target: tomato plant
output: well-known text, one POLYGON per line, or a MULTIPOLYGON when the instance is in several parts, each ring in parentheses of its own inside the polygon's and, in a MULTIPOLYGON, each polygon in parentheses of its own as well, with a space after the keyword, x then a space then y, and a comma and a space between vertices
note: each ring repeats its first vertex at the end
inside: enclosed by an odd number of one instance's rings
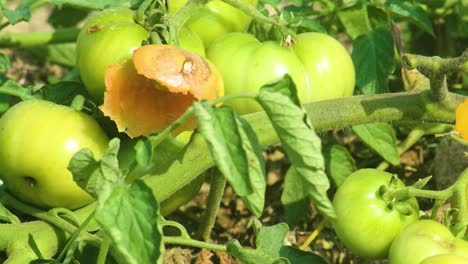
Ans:
POLYGON ((333 203, 336 213, 336 220, 333 221, 333 225, 339 238, 350 251, 359 256, 367 258, 385 258, 393 240, 399 233, 401 229, 409 224, 418 220, 419 214, 419 208, 416 199, 412 198, 401 202, 391 203, 383 198, 380 192, 382 186, 389 186, 391 181, 396 181, 396 188, 401 188, 405 186, 401 180, 393 178, 392 174, 386 172, 373 169, 362 169, 347 177, 345 181, 338 189, 333 199, 333 203), (397 208, 403 205, 407 207, 406 212, 402 212, 397 208))
MULTIPOLYGON (((279 79, 288 73, 295 83, 299 99, 304 103, 353 95, 355 79, 353 63, 350 56, 344 47, 335 39, 325 34, 319 33, 305 33, 297 35, 296 41, 291 48, 287 48, 274 41, 261 42, 251 35, 244 33, 231 33, 223 36, 214 41, 207 51, 207 58, 217 66, 223 77, 226 95, 244 92, 257 92, 261 86, 279 79)), ((235 108, 238 112, 242 114, 260 111, 261 107, 252 100, 240 99, 235 99, 227 103, 235 108)))
POLYGON ((107 148, 107 137, 94 119, 83 113, 71 108, 39 100, 31 100, 16 104, 3 115, 0 120, 0 175, 8 190, 13 194, 25 202, 45 208, 63 207, 73 209, 81 207, 92 202, 93 198, 83 190, 74 182, 71 174, 67 169, 68 164, 73 155, 82 148, 89 148, 98 157, 102 156, 107 148))
MULTIPOLYGON (((148 38, 148 33, 145 28, 136 23, 133 18, 134 14, 132 10, 124 8, 119 8, 102 11, 88 20, 81 30, 78 36, 76 53, 78 67, 82 81, 87 88, 89 92, 98 103, 101 103, 105 89, 105 70, 109 65, 121 63, 126 59, 131 58, 133 51, 142 45, 142 42, 148 38)), ((189 29, 183 27, 179 32, 179 45, 183 48, 203 56, 205 55, 202 40, 196 34, 189 29)))
MULTIPOLYGON (((250 16, 224 2, 219 0, 215 0, 207 3, 204 8, 193 14, 191 18, 187 21, 185 25, 196 33, 202 40, 206 47, 207 47, 218 37, 230 32, 241 32, 245 31, 252 20, 250 16)), ((186 4, 188 0, 170 0, 168 3, 169 13, 175 13, 181 9, 186 4)), ((242 0, 243 2, 251 4, 253 6, 257 6, 259 0, 242 0)))
POLYGON ((449 254, 456 255, 461 257, 468 258, 468 242, 454 236, 446 226, 433 220, 421 220, 409 225, 401 231, 392 243, 390 251, 389 258, 391 264, 418 264, 429 257, 444 254, 449 254))

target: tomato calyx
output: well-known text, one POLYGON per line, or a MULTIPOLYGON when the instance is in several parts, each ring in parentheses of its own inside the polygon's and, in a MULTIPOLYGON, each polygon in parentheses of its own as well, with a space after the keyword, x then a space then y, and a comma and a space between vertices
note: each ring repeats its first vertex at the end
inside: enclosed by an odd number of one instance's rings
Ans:
POLYGON ((377 192, 378 196, 385 201, 387 208, 391 210, 396 210, 403 215, 408 216, 415 213, 413 208, 406 202, 413 197, 403 191, 406 187, 398 187, 398 179, 397 175, 393 175, 390 180, 388 184, 380 186, 377 192), (394 195, 397 193, 401 193, 401 195, 394 195))

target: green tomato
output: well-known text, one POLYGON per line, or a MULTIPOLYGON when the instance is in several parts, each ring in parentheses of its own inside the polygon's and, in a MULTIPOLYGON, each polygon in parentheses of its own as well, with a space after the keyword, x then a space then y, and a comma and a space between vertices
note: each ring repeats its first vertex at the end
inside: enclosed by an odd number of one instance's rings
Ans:
POLYGON ((143 41, 148 38, 147 31, 141 26, 135 23, 133 19, 133 11, 122 8, 117 9, 110 9, 99 13, 88 21, 81 30, 78 36, 76 49, 77 65, 82 80, 89 93, 98 103, 102 102, 103 95, 105 90, 105 82, 104 80, 106 67, 112 64, 122 63, 120 62, 131 57, 133 52, 136 48, 140 47, 143 41))
MULTIPOLYGON (((81 30, 78 36, 76 49, 77 65, 82 80, 89 93, 98 104, 102 102, 105 89, 105 73, 106 69, 109 65, 121 63, 126 59, 131 58, 134 50, 140 47, 143 41, 148 38, 148 33, 145 28, 135 23, 133 11, 125 8, 119 8, 102 11, 90 19, 81 30)), ((178 36, 179 46, 184 49, 194 52, 202 56, 206 56, 204 46, 200 38, 188 28, 181 28, 178 36)))
MULTIPOLYGON (((344 183, 338 189, 333 200, 333 205, 336 212, 336 219, 332 222, 338 236, 345 246, 354 254, 361 257, 375 259, 385 258, 388 254, 389 249, 393 240, 399 233, 401 229, 409 224, 418 220, 419 214, 419 207, 416 199, 412 198, 399 203, 410 208, 409 212, 405 215, 396 209, 397 203, 390 208, 379 192, 380 186, 387 185, 391 182, 393 175, 386 172, 374 169, 361 169, 348 176, 344 183)), ((404 183, 397 178, 397 188, 404 188, 404 183)))
POLYGON ((107 151, 108 138, 95 120, 83 113, 69 107, 54 104, 50 102, 38 100, 30 100, 18 103, 9 109, 0 120, 0 177, 9 191, 15 196, 24 202, 44 208, 62 207, 72 209, 79 208, 92 202, 93 198, 76 184, 67 168, 70 160, 75 153, 83 148, 89 148, 98 159, 107 151))
MULTIPOLYGON (((325 34, 319 33, 303 33, 298 35, 295 43, 291 48, 287 48, 274 41, 261 42, 251 35, 246 33, 229 33, 215 40, 207 51, 207 57, 220 71, 224 81, 225 95, 246 92, 258 92, 261 86, 278 80, 286 74, 290 75, 295 83, 301 103, 305 103, 353 95, 355 83, 355 73, 353 63, 349 54, 343 46, 335 39, 325 34)), ((261 107, 255 101, 247 99, 235 99, 225 103, 232 106, 241 114, 262 111, 261 107)))
MULTIPOLYGON (((234 7, 219 0, 214 0, 207 3, 206 6, 196 13, 186 22, 185 26, 194 31, 202 40, 205 46, 207 47, 218 37, 230 32, 242 32, 246 31, 251 21, 251 17, 234 7)), ((189 0, 169 0, 168 3, 169 13, 173 14, 180 10, 189 0)), ((259 0, 240 0, 243 2, 250 4, 255 7, 257 6, 259 0)))
POLYGON ((468 264, 468 257, 464 257, 459 255, 449 254, 441 254, 443 255, 438 255, 429 257, 423 260, 420 264, 468 264))
POLYGON ((434 220, 421 220, 409 225, 403 229, 393 242, 390 251, 389 258, 390 264, 419 264, 424 260, 432 256, 444 254, 450 254, 457 255, 468 258, 468 242, 454 236, 446 226, 434 220))

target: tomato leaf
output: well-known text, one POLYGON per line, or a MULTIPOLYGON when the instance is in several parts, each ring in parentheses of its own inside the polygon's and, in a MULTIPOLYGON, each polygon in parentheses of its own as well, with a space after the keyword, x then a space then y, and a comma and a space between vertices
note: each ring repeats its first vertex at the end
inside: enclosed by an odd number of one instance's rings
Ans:
POLYGON ((54 102, 54 103, 69 106, 77 95, 82 95, 89 98, 89 94, 88 93, 81 82, 71 81, 63 81, 56 83, 47 85, 42 87, 38 92, 41 96, 43 100, 54 102))
POLYGON ((0 220, 10 223, 17 224, 21 222, 19 218, 8 209, 2 204, 0 202, 0 220))
POLYGON ((330 184, 324 170, 325 169, 324 160, 321 151, 321 144, 320 139, 315 133, 310 123, 306 114, 301 107, 297 96, 295 86, 292 80, 289 76, 284 76, 286 77, 274 84, 264 86, 261 88, 257 99, 267 113, 287 155, 295 169, 308 185, 309 195, 314 202, 318 210, 326 216, 333 218, 336 216, 327 194, 330 184))
POLYGON ((253 187, 249 180, 249 170, 248 157, 246 151, 243 146, 242 137, 240 134, 238 124, 236 120, 235 112, 231 108, 224 106, 218 108, 214 108, 203 100, 202 102, 195 102, 193 105, 194 112, 197 119, 197 126, 200 132, 203 136, 208 144, 211 156, 218 168, 231 184, 233 188, 238 195, 245 196, 253 193, 253 187))
POLYGON ((343 9, 338 12, 338 16, 341 22, 345 28, 346 32, 352 39, 356 39, 358 36, 367 34, 371 32, 372 30, 371 24, 369 18, 367 9, 367 5, 359 4, 343 9))
POLYGON ((88 11, 79 8, 68 6, 63 7, 54 9, 46 21, 55 28, 63 27, 62 28, 78 26, 77 25, 79 22, 86 18, 89 13, 88 11))
POLYGON ((285 176, 284 184, 284 188, 281 197, 281 201, 285 209, 286 222, 290 225, 293 226, 297 225, 299 221, 307 215, 310 201, 307 188, 306 189, 307 184, 303 178, 298 174, 294 167, 290 167, 287 172, 285 176))
POLYGON ((9 69, 11 67, 11 63, 8 56, 2 53, 0 53, 0 71, 4 72, 5 71, 9 69))
POLYGON ((95 219, 106 233, 109 237, 112 243, 112 249, 118 253, 119 257, 119 262, 132 264, 147 263, 163 263, 164 245, 162 241, 162 229, 157 220, 160 218, 159 209, 159 205, 151 189, 142 180, 137 180, 130 186, 123 184, 115 185, 107 199, 99 202, 96 211, 95 219))
POLYGON ((119 169, 117 155, 119 148, 120 142, 118 138, 114 138, 109 143, 109 147, 106 154, 99 160, 95 160, 93 153, 88 149, 82 149, 75 154, 69 163, 68 168, 72 173, 74 181, 83 189, 99 200, 102 200, 109 196, 113 186, 118 183, 123 182, 123 176, 119 169))
POLYGON ((256 243, 256 249, 246 249, 241 246, 237 240, 231 241, 227 243, 227 247, 228 253, 238 258, 245 263, 250 264, 269 264, 273 263, 278 264, 282 263, 301 264, 305 263, 312 264, 326 264, 327 262, 321 257, 310 252, 302 251, 289 246, 284 246, 284 240, 289 230, 288 224, 282 223, 267 227, 262 226, 257 219, 254 223, 255 232, 257 236, 256 243))
POLYGON ((362 35, 357 38, 356 39, 353 46, 352 57, 351 55, 356 71, 356 86, 360 88, 362 94, 371 94, 388 92, 388 78, 394 69, 394 42, 391 34, 389 30, 384 28, 380 28, 366 35, 362 35))
POLYGON ((336 187, 340 186, 350 174, 357 170, 355 162, 348 149, 341 145, 334 144, 328 149, 324 150, 324 154, 327 174, 333 181, 336 187))
POLYGON ((390 124, 386 123, 374 123, 370 124, 365 124, 353 126, 352 129, 366 145, 378 154, 388 162, 393 165, 398 165, 400 162, 400 156, 397 149, 395 132, 393 128, 390 124))
POLYGON ((390 0, 385 3, 385 6, 390 13, 396 17, 402 17, 408 20, 416 25, 424 31, 430 34, 435 37, 433 29, 432 24, 428 18, 423 8, 418 4, 414 2, 408 1, 390 0))
POLYGON ((14 10, 9 9, 4 7, 2 9, 4 15, 7 19, 10 25, 14 25, 20 22, 25 21, 29 21, 31 18, 31 12, 29 8, 27 8, 19 6, 14 10))
POLYGON ((257 137, 250 124, 242 117, 236 114, 236 120, 239 130, 239 134, 242 140, 242 146, 246 154, 248 162, 249 180, 253 188, 253 192, 245 196, 241 196, 247 207, 251 211, 254 216, 259 217, 262 213, 264 208, 266 187, 266 174, 264 160, 262 153, 262 149, 258 141, 257 137))
POLYGON ((33 99, 34 98, 33 94, 32 89, 28 89, 23 87, 14 81, 8 80, 0 86, 0 94, 12 95, 20 98, 23 100, 33 99))

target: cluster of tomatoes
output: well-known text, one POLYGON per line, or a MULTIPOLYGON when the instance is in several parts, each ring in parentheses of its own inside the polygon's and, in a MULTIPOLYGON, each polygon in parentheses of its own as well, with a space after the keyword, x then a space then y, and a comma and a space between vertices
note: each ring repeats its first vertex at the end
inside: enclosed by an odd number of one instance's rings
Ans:
POLYGON ((455 237, 446 226, 434 220, 420 220, 420 215, 418 201, 414 197, 397 201, 385 199, 384 190, 390 188, 400 189, 406 186, 403 182, 390 173, 374 169, 362 169, 350 175, 338 189, 332 201, 337 214, 337 219, 333 221, 333 225, 339 238, 350 251, 359 256, 371 259, 379 259, 388 258, 391 264, 468 264, 468 242, 461 238, 455 237))

